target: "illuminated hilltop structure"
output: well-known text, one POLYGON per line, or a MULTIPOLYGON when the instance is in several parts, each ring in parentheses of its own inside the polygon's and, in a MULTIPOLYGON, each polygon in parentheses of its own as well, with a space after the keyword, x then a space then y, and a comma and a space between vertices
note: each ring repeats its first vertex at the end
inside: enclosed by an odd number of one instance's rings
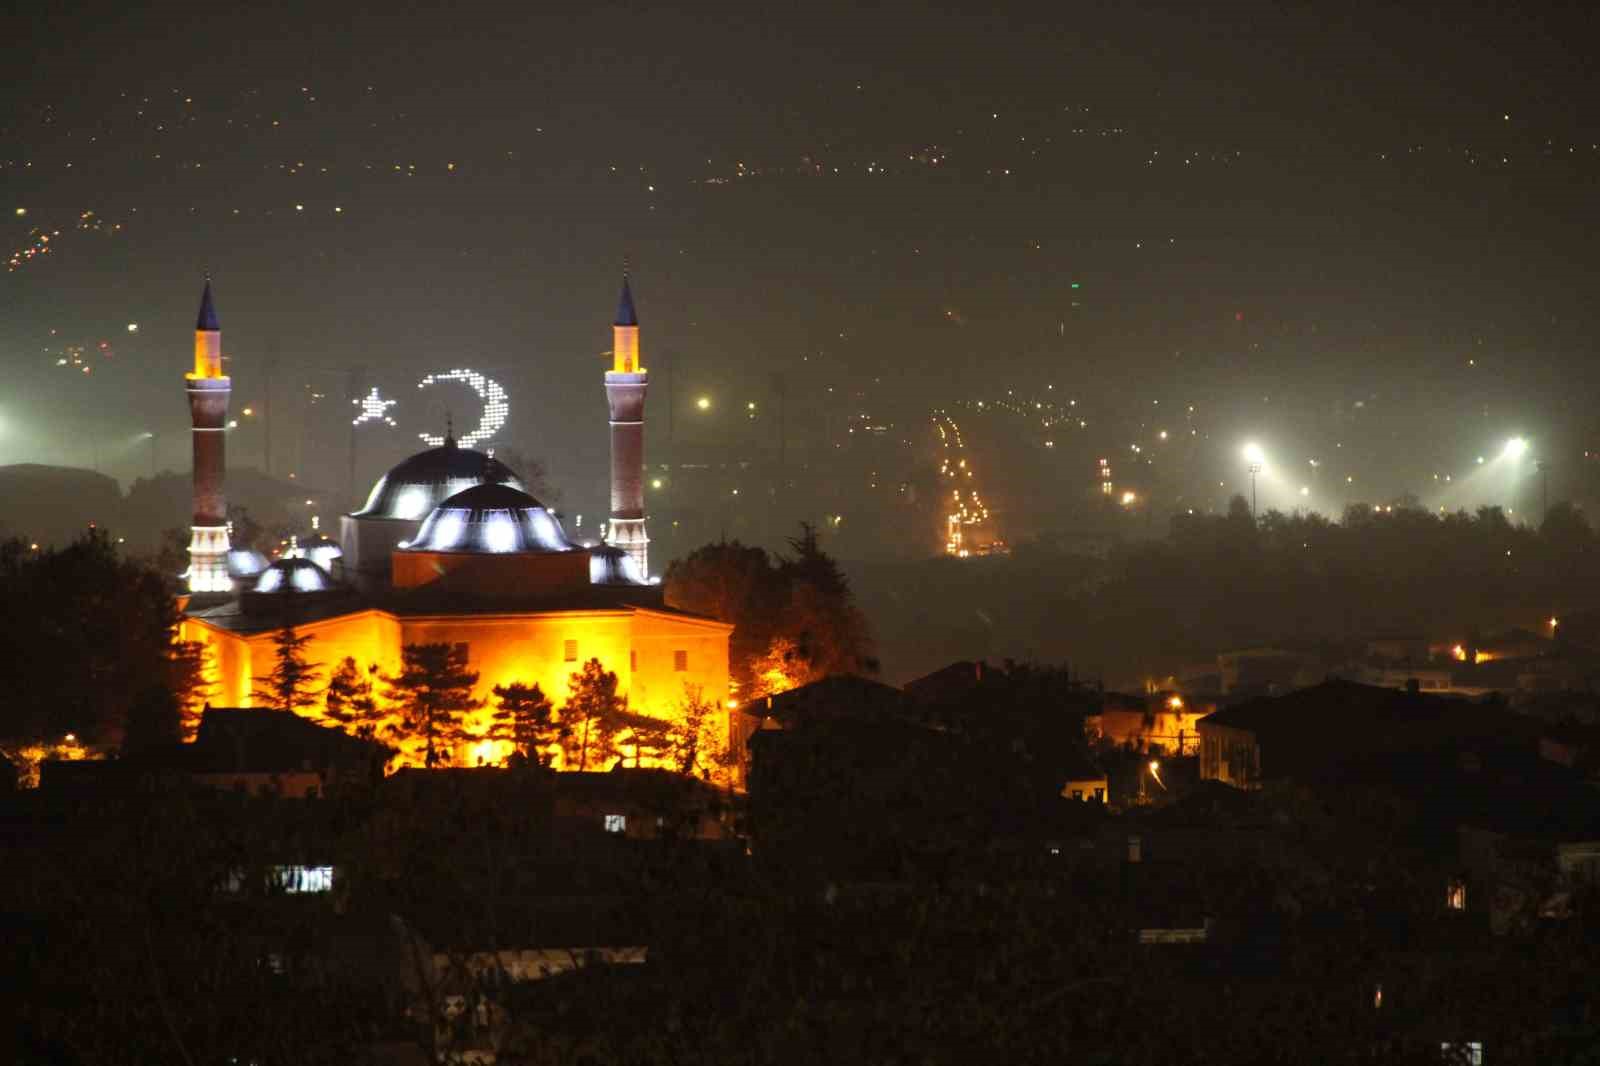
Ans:
MULTIPOLYGON (((687 693, 698 692, 716 707, 716 732, 726 733, 730 625, 664 607, 660 587, 645 580, 642 494, 635 500, 626 486, 642 486, 642 454, 638 422, 617 415, 642 414, 643 372, 636 369, 607 373, 612 441, 612 543, 590 549, 570 543, 558 517, 527 492, 515 472, 487 454, 460 446, 453 437, 396 465, 374 485, 364 506, 341 520, 339 544, 309 542, 239 583, 240 592, 224 602, 191 600, 179 636, 210 647, 214 705, 251 707, 254 680, 272 672, 275 634, 287 625, 314 639, 305 651, 324 677, 346 656, 384 676, 397 674, 407 644, 466 643, 485 708, 466 716, 467 732, 481 734, 490 721, 495 685, 538 684, 559 709, 569 693, 569 678, 592 658, 617 675, 631 713, 667 722, 681 714, 687 693), (624 389, 621 407, 612 387, 624 389)), ((453 752, 453 764, 498 763, 512 751, 509 742, 483 740, 453 752)), ((635 340, 627 363, 637 369, 635 340)), ((201 497, 197 443, 197 509, 201 497)), ((632 310, 625 282, 624 307, 632 310)))

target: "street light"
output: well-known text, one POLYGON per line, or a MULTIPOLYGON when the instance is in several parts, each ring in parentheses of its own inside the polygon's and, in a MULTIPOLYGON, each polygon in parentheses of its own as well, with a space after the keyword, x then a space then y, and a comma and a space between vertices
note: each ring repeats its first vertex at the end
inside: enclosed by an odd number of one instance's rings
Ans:
POLYGON ((711 405, 711 400, 709 396, 702 395, 696 399, 696 406, 699 410, 706 411, 710 409, 711 405))
POLYGON ((1524 438, 1516 437, 1506 442, 1502 453, 1505 458, 1517 459, 1523 456, 1528 448, 1528 443, 1524 438))
POLYGON ((1252 442, 1246 444, 1242 449, 1242 454, 1246 461, 1251 481, 1251 510, 1253 519, 1257 518, 1257 477, 1264 467, 1265 459, 1265 453, 1258 444, 1252 442))
POLYGON ((142 437, 150 442, 150 451, 151 475, 152 481, 157 475, 157 435, 152 431, 148 431, 142 434, 142 437))

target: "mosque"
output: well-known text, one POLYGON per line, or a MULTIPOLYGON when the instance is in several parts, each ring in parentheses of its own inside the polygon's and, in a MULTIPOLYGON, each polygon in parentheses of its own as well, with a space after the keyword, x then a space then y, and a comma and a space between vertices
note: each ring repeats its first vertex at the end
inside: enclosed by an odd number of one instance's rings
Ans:
MULTIPOLYGON (((230 381, 223 369, 220 328, 207 278, 197 323, 194 370, 185 376, 192 414, 194 503, 186 601, 178 638, 206 644, 213 705, 251 707, 254 681, 275 665, 274 635, 288 625, 313 639, 305 650, 324 678, 345 656, 378 675, 397 674, 406 644, 465 643, 485 709, 466 715, 467 733, 482 733, 493 710, 493 687, 536 682, 559 709, 567 697, 570 677, 592 658, 616 674, 632 713, 671 722, 692 693, 716 705, 713 737, 731 743, 728 707, 730 625, 665 607, 660 586, 647 581, 648 541, 643 500, 643 426, 647 372, 640 362, 638 322, 626 274, 613 327, 613 368, 605 374, 611 450, 611 512, 604 544, 590 549, 569 542, 559 518, 526 491, 516 472, 484 452, 460 446, 453 437, 396 465, 373 486, 363 507, 341 518, 338 541, 321 537, 296 546, 275 562, 229 547, 224 489, 226 420, 230 381)), ((455 766, 498 762, 511 752, 509 742, 480 739, 451 753, 455 766)))

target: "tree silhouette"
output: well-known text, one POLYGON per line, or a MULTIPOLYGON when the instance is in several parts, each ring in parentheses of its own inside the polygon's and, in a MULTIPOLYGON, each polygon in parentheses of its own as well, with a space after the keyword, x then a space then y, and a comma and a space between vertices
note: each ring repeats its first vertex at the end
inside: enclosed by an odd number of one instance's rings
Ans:
POLYGON ((307 662, 305 649, 315 636, 297 634, 292 626, 286 625, 274 633, 275 664, 271 672, 254 678, 256 685, 252 693, 253 697, 262 700, 266 706, 280 710, 294 711, 316 705, 318 671, 322 664, 307 662))
POLYGON ((622 719, 627 710, 627 698, 617 695, 618 679, 614 672, 606 671, 597 658, 590 658, 580 671, 569 676, 569 696, 561 711, 561 720, 569 731, 567 759, 568 767, 575 760, 579 771, 586 770, 591 750, 599 759, 613 753, 615 738, 623 725, 622 719))
POLYGON ((125 557, 105 532, 91 529, 65 548, 36 550, 29 541, 0 541, 0 602, 9 608, 0 612, 0 719, 0 737, 52 739, 71 732, 88 742, 119 743, 131 698, 153 686, 174 684, 170 654, 179 620, 173 575, 164 575, 145 564, 125 557))
POLYGON ((450 747, 469 738, 460 722, 464 713, 481 707, 484 701, 473 697, 472 692, 478 681, 478 672, 467 669, 470 648, 464 643, 406 644, 402 653, 402 669, 398 675, 383 677, 388 687, 384 695, 400 712, 402 723, 396 733, 425 741, 425 766, 432 768, 441 760, 440 747, 450 747))
POLYGON ((781 562, 778 573, 788 587, 788 608, 783 617, 783 630, 795 640, 800 660, 806 665, 806 681, 844 673, 869 674, 878 671, 873 642, 867 620, 856 604, 849 583, 835 560, 822 551, 814 525, 802 522, 800 536, 788 541, 795 554, 781 562))
POLYGON ((158 685, 145 690, 130 704, 121 750, 124 756, 183 741, 184 725, 180 702, 170 688, 158 685))
POLYGON ((373 680, 379 671, 376 665, 369 666, 363 674, 354 658, 346 656, 330 676, 323 696, 325 716, 347 728, 357 736, 367 739, 373 738, 378 723, 384 716, 375 694, 373 680))
POLYGON ((172 644, 168 659, 168 674, 167 687, 175 698, 180 709, 183 737, 192 737, 197 727, 201 713, 214 686, 206 677, 211 650, 208 645, 197 641, 177 641, 172 644))
POLYGON ((508 685, 495 687, 496 707, 486 739, 511 742, 515 749, 515 758, 540 765, 547 765, 549 757, 544 750, 548 744, 564 735, 565 727, 553 719, 554 706, 538 684, 528 685, 517 682, 508 685))
POLYGON ((669 567, 665 580, 665 601, 669 606, 710 616, 736 626, 730 640, 730 674, 742 699, 752 698, 838 673, 875 673, 874 643, 865 617, 857 605, 849 583, 836 561, 822 550, 815 526, 802 522, 799 536, 788 541, 794 554, 774 563, 763 549, 727 541, 706 545, 669 567))

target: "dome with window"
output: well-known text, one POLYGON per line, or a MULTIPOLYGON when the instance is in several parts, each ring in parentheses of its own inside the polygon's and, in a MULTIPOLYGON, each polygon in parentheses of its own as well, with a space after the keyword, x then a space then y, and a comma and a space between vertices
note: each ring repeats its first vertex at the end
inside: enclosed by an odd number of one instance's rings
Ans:
POLYGON ((557 518, 532 496, 509 484, 482 484, 459 492, 438 504, 423 522, 416 536, 401 546, 401 551, 451 552, 492 554, 564 552, 574 550, 557 518))

